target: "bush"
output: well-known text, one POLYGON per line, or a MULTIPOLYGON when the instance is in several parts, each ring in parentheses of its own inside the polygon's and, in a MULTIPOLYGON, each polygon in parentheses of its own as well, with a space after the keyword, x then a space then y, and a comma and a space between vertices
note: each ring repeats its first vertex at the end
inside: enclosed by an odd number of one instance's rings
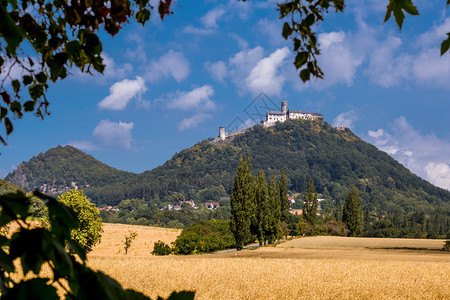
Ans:
POLYGON ((444 251, 450 251, 450 240, 448 240, 444 242, 444 245, 442 249, 444 251))
POLYGON ((230 229, 229 221, 219 220, 212 220, 208 221, 200 221, 200 223, 192 225, 190 228, 184 229, 173 244, 174 245, 173 250, 175 254, 184 254, 207 253, 234 247, 235 243, 234 237, 230 229))
POLYGON ((158 240, 158 241, 154 243, 154 247, 152 253, 154 255, 163 256, 168 255, 172 253, 172 251, 171 247, 160 240, 158 240))

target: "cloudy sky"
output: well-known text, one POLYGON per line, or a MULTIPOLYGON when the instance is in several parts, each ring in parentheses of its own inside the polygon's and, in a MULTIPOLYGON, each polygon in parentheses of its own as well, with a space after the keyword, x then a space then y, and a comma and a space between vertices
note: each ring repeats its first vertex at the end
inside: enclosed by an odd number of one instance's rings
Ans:
POLYGON ((288 100, 290 109, 319 111, 331 125, 349 127, 359 136, 391 155, 416 174, 443 188, 450 188, 450 54, 439 56, 440 44, 450 30, 450 14, 443 1, 415 0, 421 14, 417 17, 407 16, 401 33, 392 20, 383 25, 387 0, 358 1, 348 0, 344 14, 330 13, 318 29, 322 53, 319 62, 325 74, 325 79, 302 84, 293 65, 292 43, 281 38, 282 21, 278 19, 276 1, 203 1, 177 1, 173 14, 161 22, 156 12, 146 27, 131 23, 113 39, 103 34, 105 73, 92 76, 73 71, 73 77, 49 87, 50 115, 43 121, 31 115, 16 121, 14 133, 7 140, 9 146, 1 148, 0 177, 4 176, 22 162, 57 145, 73 145, 115 168, 141 173, 163 163, 177 152, 207 138, 217 136, 219 125, 231 130, 254 124, 269 105, 279 107, 280 100, 288 100))

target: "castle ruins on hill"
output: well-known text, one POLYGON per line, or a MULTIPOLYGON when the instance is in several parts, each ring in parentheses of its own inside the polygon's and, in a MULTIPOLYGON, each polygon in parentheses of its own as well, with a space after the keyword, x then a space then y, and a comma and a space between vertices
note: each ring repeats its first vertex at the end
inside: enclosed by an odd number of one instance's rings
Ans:
MULTIPOLYGON (((261 123, 262 126, 267 128, 273 126, 278 122, 284 122, 291 119, 298 119, 313 120, 318 119, 322 120, 324 119, 322 114, 309 111, 291 110, 288 109, 288 101, 281 101, 281 111, 266 111, 266 121, 262 120, 261 123)), ((242 134, 250 128, 247 128, 229 133, 226 133, 224 127, 219 127, 219 136, 215 139, 211 141, 212 144, 216 144, 224 141, 227 139, 233 138, 237 135, 242 134)))

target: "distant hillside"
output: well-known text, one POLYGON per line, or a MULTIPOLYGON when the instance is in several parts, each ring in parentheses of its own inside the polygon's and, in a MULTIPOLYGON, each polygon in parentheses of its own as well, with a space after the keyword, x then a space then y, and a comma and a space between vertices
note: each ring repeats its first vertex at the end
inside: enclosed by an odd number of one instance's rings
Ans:
POLYGON ((319 193, 328 201, 328 205, 331 209, 342 204, 351 186, 356 185, 363 200, 363 207, 380 214, 405 213, 418 210, 427 212, 437 209, 449 211, 450 193, 429 183, 413 174, 387 154, 360 139, 348 129, 340 131, 323 121, 290 120, 270 128, 256 126, 233 139, 220 145, 213 145, 206 140, 176 154, 161 166, 141 174, 135 174, 117 170, 70 146, 54 148, 22 164, 4 179, 27 190, 39 189, 48 193, 59 193, 76 186, 84 191, 97 204, 118 204, 121 200, 134 198, 152 200, 153 203, 173 203, 185 199, 210 199, 215 195, 216 199, 231 191, 240 155, 251 155, 252 169, 254 173, 262 169, 270 176, 279 176, 281 171, 285 171, 289 179, 288 188, 293 192, 303 193, 306 189, 308 178, 312 178, 319 193))
POLYGON ((50 194, 58 194, 73 188, 86 189, 90 187, 99 187, 122 181, 135 174, 118 170, 107 165, 97 160, 93 157, 71 146, 58 146, 31 158, 28 162, 22 163, 11 173, 6 176, 5 180, 20 187, 25 190, 30 191, 37 189, 50 194))
POLYGON ((208 141, 204 141, 176 154, 162 166, 108 186, 90 189, 88 193, 97 202, 114 204, 124 198, 147 198, 170 202, 173 197, 180 197, 180 193, 187 199, 193 198, 202 189, 209 189, 221 185, 230 194, 239 159, 242 154, 251 155, 253 173, 263 169, 269 175, 279 175, 282 170, 286 172, 289 180, 288 188, 293 192, 305 192, 308 178, 313 179, 319 193, 332 200, 333 206, 342 204, 350 187, 354 184, 359 188, 364 207, 381 214, 400 213, 416 210, 429 211, 439 207, 449 211, 450 193, 429 183, 413 174, 387 154, 360 139, 348 129, 340 131, 323 121, 292 120, 269 128, 256 126, 224 145, 211 145, 208 141))

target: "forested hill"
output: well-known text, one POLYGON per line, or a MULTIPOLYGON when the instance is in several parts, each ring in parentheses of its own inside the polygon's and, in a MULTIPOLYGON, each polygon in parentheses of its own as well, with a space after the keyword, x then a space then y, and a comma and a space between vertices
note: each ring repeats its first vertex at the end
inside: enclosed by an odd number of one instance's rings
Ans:
MULTIPOLYGON (((33 177, 27 180, 28 187, 14 182, 24 188, 39 187, 48 182, 62 182, 70 184, 74 180, 96 204, 118 204, 122 199, 144 198, 155 203, 173 203, 185 199, 205 199, 204 195, 211 197, 223 196, 225 192, 230 194, 239 159, 242 154, 250 155, 253 173, 263 169, 268 175, 280 176, 281 171, 285 171, 288 177, 288 187, 290 191, 302 193, 306 191, 308 178, 312 178, 319 193, 336 207, 342 204, 351 186, 356 185, 363 200, 363 207, 380 214, 403 213, 414 210, 431 211, 438 208, 449 211, 450 193, 429 183, 413 174, 388 155, 360 139, 349 130, 339 131, 324 121, 291 120, 269 128, 256 126, 223 145, 213 145, 206 140, 176 154, 162 166, 140 174, 134 174, 116 170, 96 161, 97 167, 91 157, 71 147, 60 147, 53 149, 62 154, 64 151, 80 152, 78 160, 65 161, 62 157, 42 160, 50 151, 31 160, 34 167, 42 171, 36 173, 26 162, 21 168, 22 176, 33 177), (90 162, 84 161, 82 157, 89 157, 90 162), (50 162, 56 166, 46 166, 50 162)), ((7 181, 17 177, 17 171, 8 176, 7 181)))
POLYGON ((341 205, 353 183, 359 188, 364 206, 370 210, 388 214, 395 212, 401 213, 413 210, 429 211, 438 207, 449 210, 450 193, 429 183, 413 174, 387 154, 360 139, 349 130, 339 131, 324 121, 291 120, 269 128, 256 126, 224 145, 212 145, 206 140, 176 154, 162 166, 130 178, 124 182, 97 189, 90 189, 89 194, 96 202, 104 202, 108 199, 113 204, 124 198, 146 198, 158 201, 173 202, 180 198, 195 199, 199 190, 223 186, 228 194, 231 190, 239 159, 242 154, 250 155, 253 173, 263 169, 269 176, 274 175, 279 176, 281 171, 286 171, 289 181, 288 188, 292 191, 301 193, 306 191, 308 177, 313 179, 319 193, 328 198, 334 200, 334 205, 341 205))
POLYGON ((31 158, 28 162, 22 163, 11 173, 6 176, 5 180, 18 186, 28 191, 38 189, 45 193, 54 194, 59 194, 72 188, 87 189, 90 187, 100 187, 122 181, 135 174, 115 169, 99 161, 93 157, 71 146, 58 146, 31 158))

